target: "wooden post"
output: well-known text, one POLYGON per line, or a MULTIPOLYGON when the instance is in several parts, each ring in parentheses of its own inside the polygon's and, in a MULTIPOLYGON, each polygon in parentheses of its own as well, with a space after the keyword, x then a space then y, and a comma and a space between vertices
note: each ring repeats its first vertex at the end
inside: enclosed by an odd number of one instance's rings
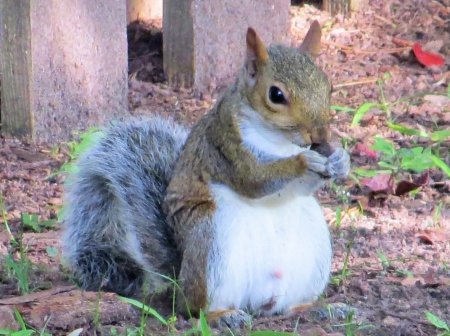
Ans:
POLYGON ((189 87, 194 86, 201 91, 205 91, 212 87, 228 84, 242 65, 244 60, 246 30, 250 26, 254 27, 265 43, 279 42, 284 43, 290 43, 289 31, 290 21, 289 10, 291 0, 242 0, 238 1, 232 0, 211 1, 197 0, 163 0, 163 46, 164 68, 166 78, 172 87, 189 87))
POLYGON ((19 136, 29 136, 38 143, 53 142, 70 139, 73 130, 83 130, 90 126, 102 124, 115 118, 127 115, 127 52, 126 29, 126 4, 124 0, 106 0, 102 1, 82 0, 65 1, 55 0, 42 1, 38 0, 19 1, 15 0, 1 0, 3 44, 2 49, 2 97, 1 101, 2 131, 19 136))
POLYGON ((332 15, 334 16, 338 14, 346 15, 350 12, 351 6, 351 0, 323 0, 323 9, 328 12, 332 15))
POLYGON ((30 17, 31 5, 29 1, 2 0, 2 77, 1 110, 2 115, 3 131, 10 133, 16 136, 22 136, 31 135, 33 128, 33 115, 30 107, 31 101, 31 26, 30 17))
POLYGON ((194 38, 192 14, 191 12, 192 0, 165 0, 163 6, 163 57, 165 77, 171 85, 178 88, 183 87, 189 88, 194 85, 195 70, 194 55, 194 38))

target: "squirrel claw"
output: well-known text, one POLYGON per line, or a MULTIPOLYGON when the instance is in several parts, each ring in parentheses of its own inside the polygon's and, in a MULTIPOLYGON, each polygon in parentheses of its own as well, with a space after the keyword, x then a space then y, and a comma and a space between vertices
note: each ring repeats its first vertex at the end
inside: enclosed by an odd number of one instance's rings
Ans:
POLYGON ((208 319, 209 323, 212 327, 216 327, 220 329, 225 328, 235 329, 239 329, 251 322, 251 316, 247 313, 242 310, 225 310, 219 311, 212 312, 208 315, 208 319))

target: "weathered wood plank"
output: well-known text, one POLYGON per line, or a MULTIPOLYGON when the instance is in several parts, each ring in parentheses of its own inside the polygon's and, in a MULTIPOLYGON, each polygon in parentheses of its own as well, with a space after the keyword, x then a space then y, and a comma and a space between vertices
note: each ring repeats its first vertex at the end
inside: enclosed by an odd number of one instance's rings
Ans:
POLYGON ((194 74, 195 70, 194 55, 194 35, 191 8, 193 0, 185 0, 181 1, 175 0, 165 0, 163 6, 163 45, 164 67, 165 76, 169 83, 176 88, 183 87, 190 87, 194 85, 194 74))
POLYGON ((32 70, 31 63, 32 59, 31 50, 31 1, 2 0, 1 4, 2 22, 2 48, 1 52, 2 60, 2 83, 1 94, 2 130, 16 136, 24 136, 32 134, 33 130, 33 114, 31 110, 31 84, 32 70))
POLYGON ((53 142, 70 139, 73 130, 84 130, 90 126, 102 124, 116 118, 128 115, 127 92, 128 87, 127 72, 126 7, 125 0, 106 0, 102 1, 82 0, 67 1, 53 0, 46 1, 34 0, 26 1, 4 0, 2 8, 3 14, 3 37, 2 120, 3 125, 2 132, 20 136, 29 135, 38 143, 53 142))
POLYGON ((163 4, 163 26, 164 64, 165 74, 169 84, 175 87, 189 87, 194 86, 201 91, 205 91, 212 87, 220 86, 228 84, 242 64, 245 50, 245 36, 248 26, 254 27, 265 43, 280 42, 290 42, 289 32, 290 20, 289 12, 290 0, 262 0, 258 1, 248 0, 237 1, 233 0, 212 1, 196 0, 165 0, 163 4))

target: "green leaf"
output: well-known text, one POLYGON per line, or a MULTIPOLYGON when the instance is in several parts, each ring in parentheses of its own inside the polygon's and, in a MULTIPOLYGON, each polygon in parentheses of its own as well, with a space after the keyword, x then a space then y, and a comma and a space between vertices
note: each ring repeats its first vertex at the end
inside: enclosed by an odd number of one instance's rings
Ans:
POLYGON ((82 139, 80 143, 76 145, 72 153, 78 156, 78 155, 84 152, 95 145, 105 134, 104 132, 98 131, 94 129, 92 133, 86 132, 88 133, 84 133, 79 137, 82 139))
POLYGON ((415 155, 419 155, 423 153, 423 147, 414 147, 416 148, 412 148, 411 151, 413 153, 413 157, 415 155))
POLYGON ((374 140, 375 140, 375 144, 371 146, 371 149, 373 149, 384 153, 390 155, 395 155, 396 151, 393 143, 383 138, 377 137, 375 137, 374 140))
POLYGON ((383 161, 379 161, 378 164, 380 166, 386 168, 391 168, 392 170, 397 171, 398 169, 398 167, 394 165, 383 161))
POLYGON ((436 328, 441 329, 448 331, 450 331, 450 330, 446 322, 441 319, 432 313, 428 311, 425 312, 426 317, 430 323, 432 323, 436 328))
POLYGON ((70 173, 74 174, 79 172, 79 168, 77 164, 71 162, 67 162, 63 164, 60 169, 60 173, 64 172, 66 173, 70 173))
POLYGON ((47 246, 46 249, 46 251, 49 257, 54 258, 56 258, 58 254, 58 252, 59 252, 57 248, 52 246, 47 246))
POLYGON ((401 167, 405 170, 411 170, 415 172, 421 172, 425 170, 429 169, 435 166, 435 165, 430 156, 431 155, 424 154, 420 154, 413 157, 408 157, 402 158, 401 165, 401 167))
POLYGON ((373 107, 377 106, 381 106, 377 103, 366 103, 359 107, 354 116, 351 125, 351 127, 358 125, 361 120, 366 112, 373 107))
POLYGON ((429 137, 429 135, 425 132, 421 130, 414 129, 408 128, 404 126, 390 123, 389 121, 387 126, 393 130, 398 131, 403 134, 408 135, 414 135, 422 137, 429 137))
POLYGON ((443 161, 439 158, 434 155, 431 155, 431 158, 438 167, 450 177, 450 167, 443 161))
POLYGON ((39 221, 39 223, 38 223, 41 228, 53 228, 56 224, 56 220, 54 219, 49 219, 51 220, 39 221))
POLYGON ((431 140, 436 142, 440 142, 444 140, 449 137, 450 137, 450 130, 442 130, 434 132, 430 135, 431 140))
POLYGON ((57 214, 57 219, 60 223, 64 218, 65 214, 67 210, 67 206, 65 205, 61 208, 60 208, 57 214))
POLYGON ((39 224, 38 216, 35 214, 29 215, 31 214, 26 213, 22 213, 21 217, 23 225, 30 227, 32 230, 38 233, 42 232, 41 231, 39 224))
POLYGON ((119 296, 119 299, 124 302, 128 303, 135 306, 136 307, 143 310, 143 311, 152 315, 158 319, 159 321, 165 325, 168 325, 167 321, 155 310, 144 304, 136 300, 124 297, 119 296))

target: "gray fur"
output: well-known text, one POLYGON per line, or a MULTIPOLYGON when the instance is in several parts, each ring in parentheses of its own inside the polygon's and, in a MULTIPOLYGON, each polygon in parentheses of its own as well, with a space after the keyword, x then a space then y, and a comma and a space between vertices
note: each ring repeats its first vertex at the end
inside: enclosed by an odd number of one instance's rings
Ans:
POLYGON ((107 130, 106 134, 93 148, 82 154, 78 160, 79 172, 70 177, 70 182, 66 187, 65 200, 67 207, 63 220, 64 233, 62 239, 64 259, 72 268, 75 279, 83 289, 96 291, 100 289, 126 295, 135 294, 148 280, 154 287, 163 279, 152 272, 161 273, 172 278, 179 273, 181 261, 180 253, 175 245, 172 229, 167 225, 162 209, 162 204, 175 162, 188 134, 187 130, 170 121, 155 117, 147 119, 135 119, 112 126, 107 130))

